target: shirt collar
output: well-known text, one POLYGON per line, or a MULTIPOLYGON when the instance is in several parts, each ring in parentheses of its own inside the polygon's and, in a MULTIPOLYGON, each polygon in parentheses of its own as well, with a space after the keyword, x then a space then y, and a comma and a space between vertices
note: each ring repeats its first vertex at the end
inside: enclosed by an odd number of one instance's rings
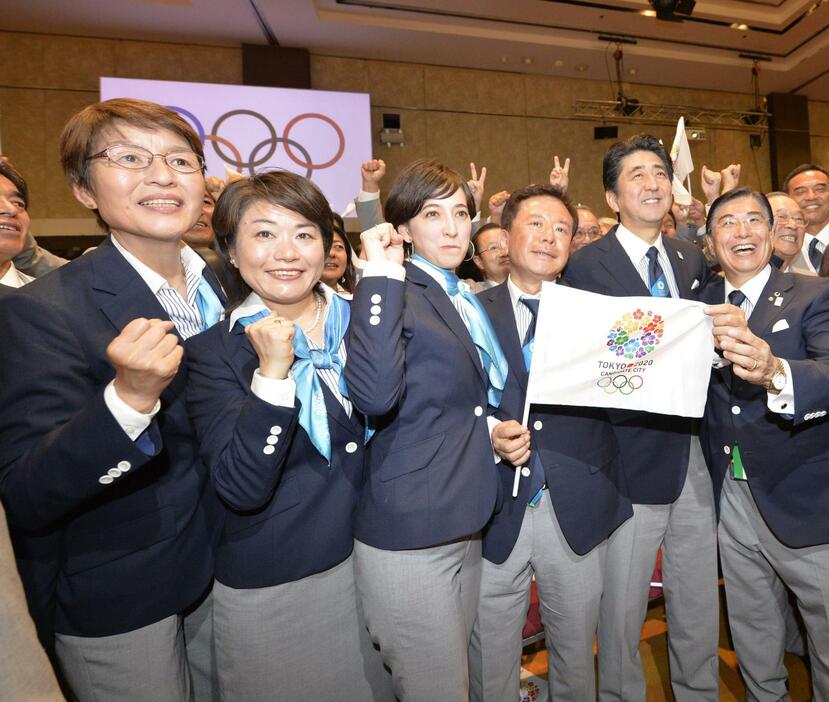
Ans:
MULTIPOLYGON (((264 310, 270 310, 257 293, 251 292, 244 302, 232 311, 229 317, 229 330, 232 330, 237 321, 241 318, 254 315, 264 310)), ((325 312, 322 320, 323 324, 331 305, 331 301, 336 293, 326 285, 320 283, 316 286, 315 290, 323 295, 326 302, 325 312)))
POLYGON ((541 295, 540 292, 537 294, 530 294, 523 291, 514 283, 511 276, 508 276, 507 285, 512 304, 514 310, 518 309, 518 306, 523 303, 520 302, 521 298, 536 299, 540 299, 541 295))
POLYGON ((10 265, 7 271, 0 279, 0 285, 3 285, 14 288, 19 288, 35 279, 30 276, 24 274, 16 269, 13 261, 9 261, 10 265))
MULTIPOLYGON (((447 291, 447 285, 444 276, 437 270, 433 267, 422 262, 416 259, 411 259, 410 262, 422 270, 435 280, 446 293, 447 291)), ((468 284, 462 280, 458 280, 458 285, 459 289, 464 292, 468 292, 470 289, 468 284)))
POLYGON ((647 243, 620 223, 616 230, 616 235, 619 242, 634 265, 637 265, 646 255, 651 246, 655 246, 662 257, 667 259, 667 254, 663 242, 661 232, 652 245, 647 243))
MULTIPOLYGON (((166 287, 171 287, 165 278, 149 267, 128 251, 118 242, 116 238, 110 235, 110 240, 117 249, 145 282, 154 295, 158 295, 159 291, 166 287)), ((206 265, 204 260, 192 249, 185 244, 181 249, 181 259, 185 272, 200 278, 206 265)))
MULTIPOLYGON (((762 270, 757 273, 754 277, 739 288, 750 302, 753 309, 757 304, 763 290, 771 275, 771 266, 767 264, 762 270)), ((729 294, 736 289, 726 278, 725 281, 725 301, 728 301, 729 294)))
POLYGON ((812 239, 816 238, 829 249, 829 223, 815 235, 807 233, 804 238, 803 250, 807 251, 808 256, 808 247, 812 239))

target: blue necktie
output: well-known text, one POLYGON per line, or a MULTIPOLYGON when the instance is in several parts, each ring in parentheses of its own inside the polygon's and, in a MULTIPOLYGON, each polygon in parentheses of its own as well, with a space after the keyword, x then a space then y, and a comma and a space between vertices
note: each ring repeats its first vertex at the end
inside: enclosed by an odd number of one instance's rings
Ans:
POLYGON ((670 291, 665 274, 658 260, 658 251, 655 246, 651 246, 646 253, 648 260, 649 287, 651 295, 655 297, 670 297, 670 291))
POLYGON ((416 253, 412 258, 440 273, 445 280, 447 294, 451 297, 460 297, 468 324, 468 330, 479 355, 482 366, 489 380, 488 387, 488 401, 491 406, 499 407, 508 371, 507 362, 490 321, 479 300, 470 292, 465 284, 461 287, 457 276, 452 272, 434 265, 416 253))
POLYGON ((809 245, 808 250, 809 258, 816 272, 819 272, 822 262, 824 254, 824 248, 821 242, 817 238, 813 238, 809 245))
POLYGON ((522 352, 524 359, 526 370, 530 369, 535 336, 538 310, 540 301, 537 299, 522 297, 519 300, 530 310, 532 317, 531 321, 527 329, 522 345, 522 352))
POLYGON ((729 302, 730 303, 738 307, 742 307, 743 302, 746 300, 746 295, 742 291, 738 290, 734 290, 728 294, 729 302))
POLYGON ((202 331, 211 327, 219 321, 223 312, 223 306, 219 298, 203 274, 197 287, 196 298, 196 303, 202 318, 202 331))
MULTIPOLYGON (((540 300, 531 298, 521 297, 519 301, 529 308, 532 315, 532 319, 528 327, 522 346, 522 352, 527 371, 531 365, 537 318, 540 300)), ((533 496, 528 503, 532 507, 536 507, 543 496, 543 487, 546 480, 541 462, 537 450, 532 450, 530 461, 531 474, 530 479, 529 494, 533 496)))
MULTIPOLYGON (((339 390, 344 397, 348 397, 342 372, 343 362, 338 352, 350 320, 350 304, 334 294, 329 301, 329 308, 324 327, 324 347, 320 349, 310 347, 307 338, 298 325, 294 325, 295 331, 293 346, 296 358, 291 368, 296 385, 296 396, 300 403, 299 422, 317 450, 330 465, 331 459, 331 442, 327 410, 321 384, 315 369, 333 369, 339 377, 339 390)), ((269 315, 270 310, 263 310, 255 314, 240 318, 237 322, 244 327, 269 315)), ((367 423, 364 441, 367 443, 373 433, 367 423)))

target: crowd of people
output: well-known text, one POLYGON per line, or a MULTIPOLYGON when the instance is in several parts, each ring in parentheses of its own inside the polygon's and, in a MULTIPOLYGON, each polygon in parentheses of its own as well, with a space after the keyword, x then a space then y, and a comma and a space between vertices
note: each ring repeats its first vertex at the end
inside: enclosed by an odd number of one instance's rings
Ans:
MULTIPOLYGON (((786 699, 786 650, 808 657, 815 700, 829 699, 829 431, 829 259, 829 173, 817 163, 795 167, 779 192, 764 194, 740 183, 740 165, 701 171, 705 202, 673 203, 673 164, 658 139, 643 134, 615 144, 605 153, 601 174, 611 221, 569 194, 570 161, 555 158, 549 181, 491 195, 482 218, 486 169, 471 164, 471 179, 435 160, 418 160, 399 171, 381 205, 382 160, 364 162, 355 206, 363 234, 355 252, 342 223, 313 181, 283 170, 220 181, 206 177, 199 135, 175 111, 142 100, 118 99, 90 105, 71 117, 60 138, 60 160, 76 199, 94 213, 108 237, 71 263, 40 249, 29 231, 27 182, 9 161, 0 161, 0 487, 20 583, 4 561, 0 614, 10 623, 0 656, 0 697, 151 702, 288 700, 504 702, 518 697, 523 627, 535 581, 549 662, 549 700, 646 700, 639 644, 654 564, 661 550, 672 691, 679 702, 719 700, 719 570, 724 577, 729 626, 749 700, 786 699), (610 296, 670 297, 701 301, 713 321, 711 382, 703 420, 631 410, 536 405, 522 418, 536 333, 541 287, 546 281, 610 296)), ((0 557, 10 558, 6 533, 0 530, 0 557)))

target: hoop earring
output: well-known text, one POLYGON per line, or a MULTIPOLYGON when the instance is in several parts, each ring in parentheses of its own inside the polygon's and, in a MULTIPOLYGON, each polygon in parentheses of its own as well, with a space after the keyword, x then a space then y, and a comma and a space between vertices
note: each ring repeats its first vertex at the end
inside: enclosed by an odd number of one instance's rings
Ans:
POLYGON ((235 259, 233 256, 229 256, 229 260, 230 264, 234 267, 238 267, 235 259))
POLYGON ((476 251, 474 243, 470 240, 469 245, 471 252, 468 256, 468 257, 463 259, 464 263, 472 260, 475 256, 476 255, 476 251))

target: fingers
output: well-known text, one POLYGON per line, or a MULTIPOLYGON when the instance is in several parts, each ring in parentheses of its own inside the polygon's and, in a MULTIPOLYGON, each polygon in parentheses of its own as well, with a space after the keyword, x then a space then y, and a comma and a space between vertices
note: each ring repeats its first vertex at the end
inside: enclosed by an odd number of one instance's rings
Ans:
POLYGON ((563 167, 565 174, 569 174, 570 164, 570 159, 568 156, 565 161, 564 167, 563 167))
POLYGON ((470 162, 470 164, 471 180, 476 181, 478 180, 476 166, 474 162, 470 162))
POLYGON ((487 173, 487 169, 484 165, 482 168, 479 181, 481 189, 483 190, 486 178, 487 173))

